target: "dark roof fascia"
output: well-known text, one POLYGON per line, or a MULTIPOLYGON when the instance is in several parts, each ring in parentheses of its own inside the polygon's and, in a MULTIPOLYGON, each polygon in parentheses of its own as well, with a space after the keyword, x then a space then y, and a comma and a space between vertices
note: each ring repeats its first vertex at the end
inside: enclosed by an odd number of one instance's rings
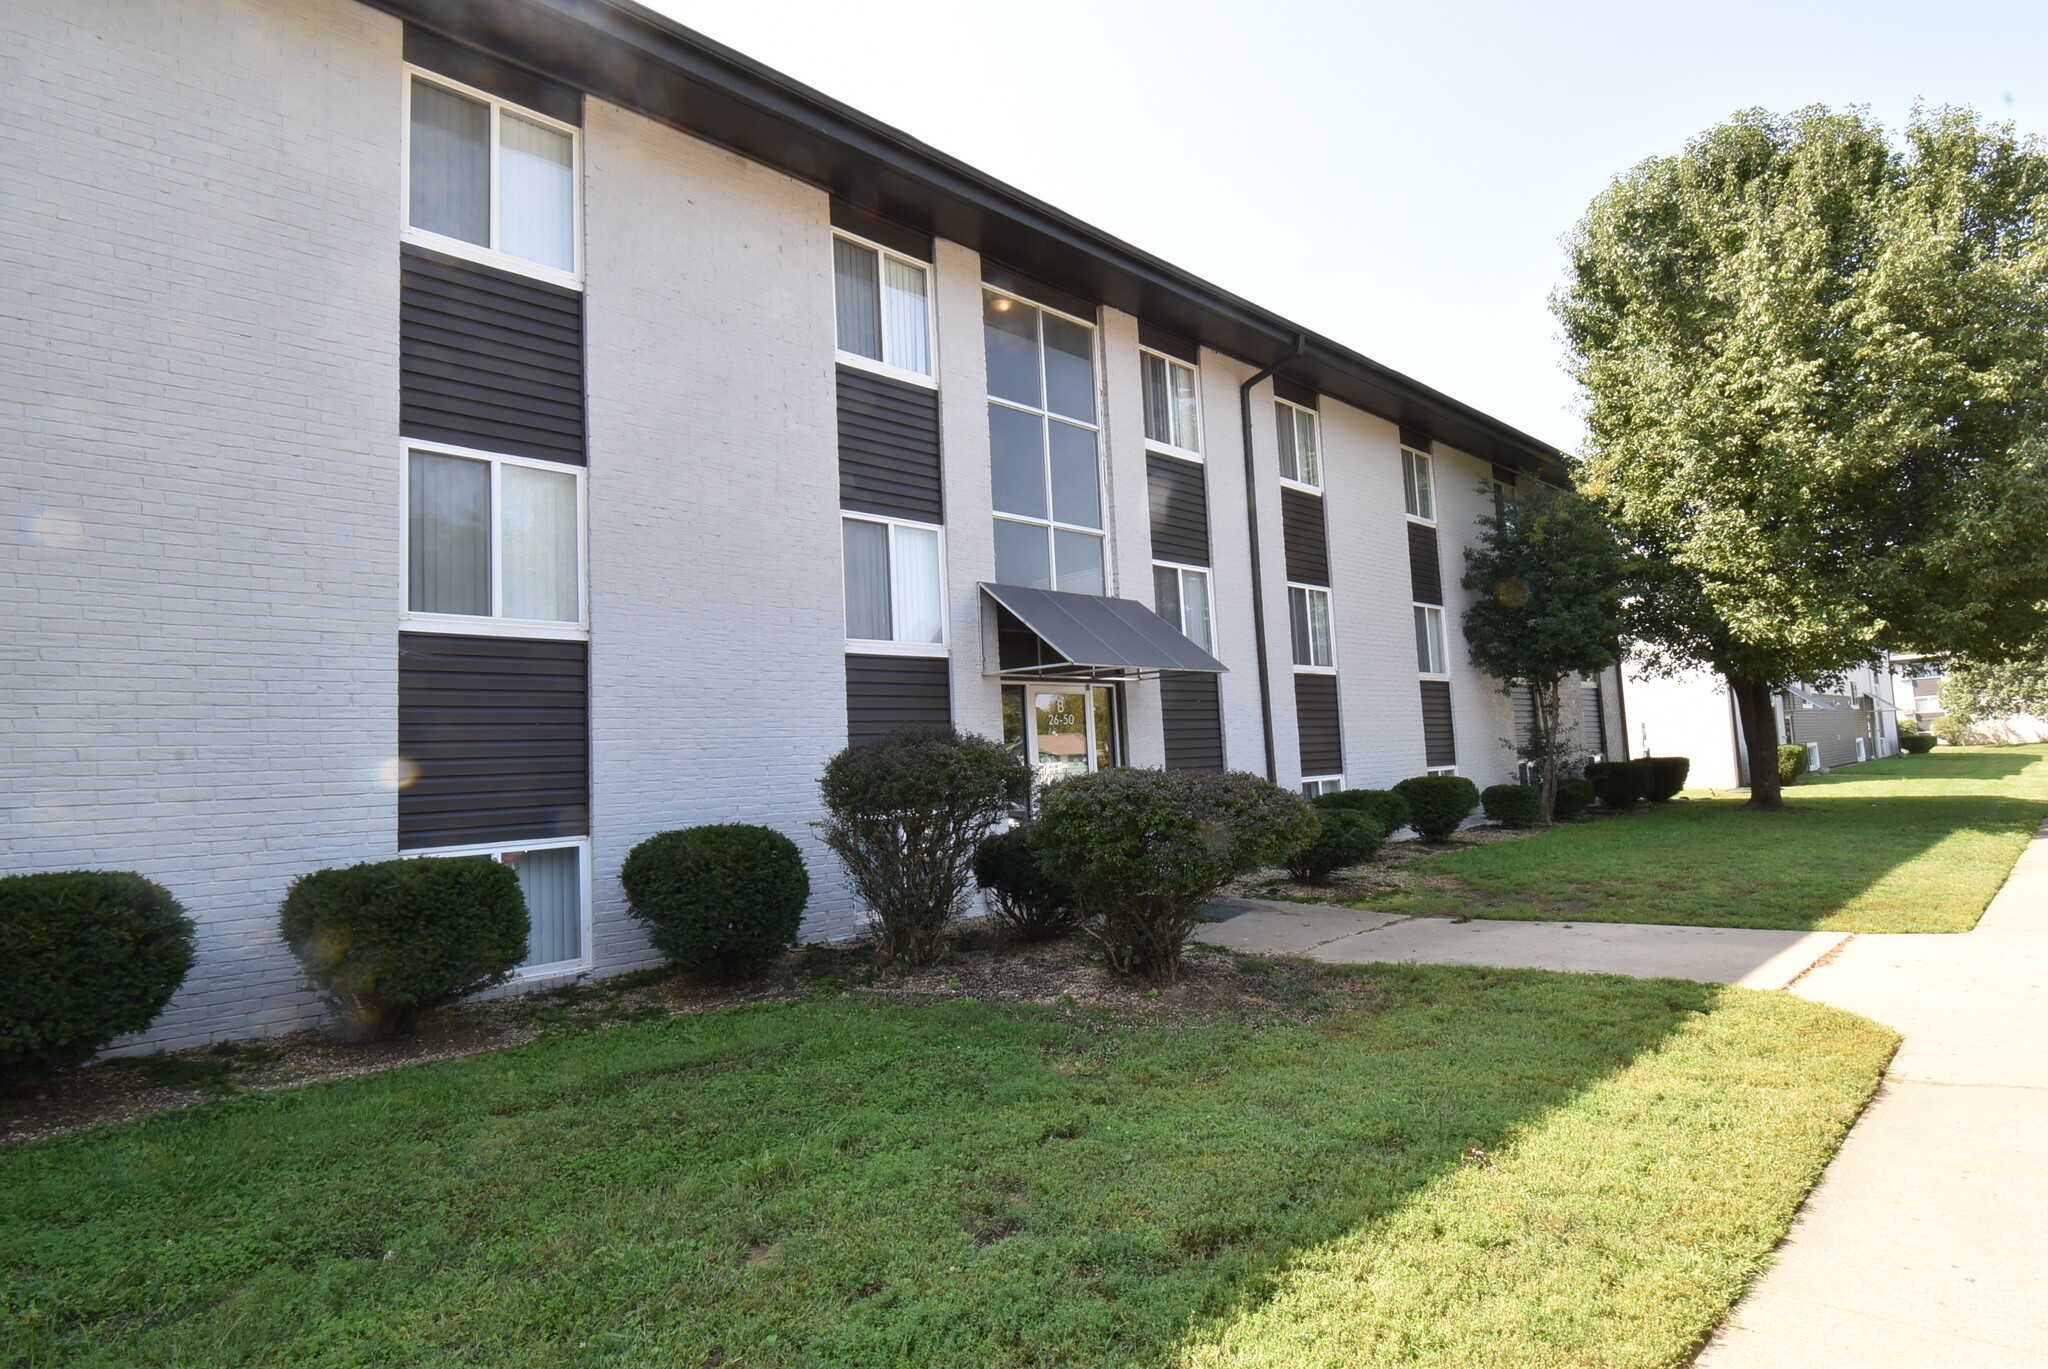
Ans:
POLYGON ((1559 450, 1435 389, 1279 317, 974 169, 965 163, 630 0, 365 0, 376 7, 714 143, 840 196, 860 208, 959 243, 1005 266, 1082 294, 1255 366, 1271 365, 1305 337, 1305 352, 1286 372, 1319 392, 1429 435, 1477 458, 1569 483, 1559 450))

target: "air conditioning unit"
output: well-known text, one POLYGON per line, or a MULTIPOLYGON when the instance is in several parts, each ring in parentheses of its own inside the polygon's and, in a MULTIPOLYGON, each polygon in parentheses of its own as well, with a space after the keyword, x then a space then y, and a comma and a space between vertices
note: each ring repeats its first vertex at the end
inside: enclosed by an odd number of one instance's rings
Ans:
POLYGON ((1822 768, 1819 744, 1813 742, 1809 742, 1805 744, 1808 755, 1808 768, 1810 772, 1820 773, 1822 768))
POLYGON ((1859 763, 1865 762, 1868 758, 1865 738, 1855 738, 1856 760, 1859 763))

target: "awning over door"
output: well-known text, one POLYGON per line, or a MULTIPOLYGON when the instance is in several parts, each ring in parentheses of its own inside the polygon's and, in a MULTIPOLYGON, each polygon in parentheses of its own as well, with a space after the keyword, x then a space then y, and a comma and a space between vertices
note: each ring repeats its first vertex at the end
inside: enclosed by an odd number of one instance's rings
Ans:
POLYGON ((1002 673, 1095 678, 1131 678, 1171 671, 1221 673, 1227 668, 1146 606, 1126 599, 984 583, 980 587, 997 608, 999 669, 1002 673))

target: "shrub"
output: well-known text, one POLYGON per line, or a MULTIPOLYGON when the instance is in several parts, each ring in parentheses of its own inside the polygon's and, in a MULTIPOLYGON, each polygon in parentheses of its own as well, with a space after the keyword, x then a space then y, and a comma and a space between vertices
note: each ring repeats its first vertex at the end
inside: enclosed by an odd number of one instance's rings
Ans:
POLYGON ((1793 784, 1808 771, 1810 756, 1805 745, 1779 745, 1777 750, 1779 779, 1782 786, 1793 784))
POLYGON ((988 896, 992 918, 1003 931, 1018 940, 1029 941, 1055 938, 1073 929, 1079 919, 1071 886, 1045 868, 1026 828, 1014 828, 986 837, 976 851, 973 868, 975 879, 988 896))
POLYGON ((1555 817, 1566 818, 1579 816, 1591 808, 1597 796, 1593 785, 1589 780, 1579 777, 1567 777, 1559 780, 1553 812, 1555 817))
POLYGON ((843 863, 856 893, 870 910, 881 959, 927 965, 942 955, 947 929, 966 905, 976 847, 992 826, 1027 799, 1032 778, 1028 767, 995 741, 945 729, 904 731, 839 752, 827 763, 819 786, 829 818, 818 826, 823 838, 843 863))
POLYGON ((1524 828, 1536 825, 1541 820, 1541 792, 1533 786, 1518 784, 1501 784, 1488 787, 1480 795, 1482 806, 1487 816, 1501 825, 1516 828, 1524 828))
POLYGON ((1647 760, 1629 761, 1591 762, 1585 768, 1585 777, 1591 784, 1601 804, 1611 809, 1628 809, 1650 796, 1654 775, 1647 760))
POLYGON ((1907 754, 1915 755, 1924 754, 1932 750, 1939 739, 1930 733, 1902 731, 1899 739, 1903 751, 1907 754))
POLYGON ((1652 803, 1668 803, 1684 788, 1689 772, 1689 757, 1650 757, 1645 759, 1651 770, 1652 780, 1647 796, 1652 803))
POLYGON ((1434 842, 1446 841, 1480 803, 1479 791, 1471 780, 1457 776, 1420 776, 1399 781, 1394 788, 1411 807, 1411 824, 1423 839, 1434 842))
POLYGON ((343 1015, 346 1033, 357 1040, 409 1032, 423 1013, 505 980, 527 954, 530 921, 515 871, 501 862, 473 858, 410 858, 319 870, 300 877, 289 888, 280 909, 282 936, 313 982, 343 1015))
POLYGON ((133 872, 70 871, 0 877, 0 1081, 22 1081, 85 1062, 117 1036, 147 1028, 174 995, 193 962, 193 924, 167 890, 133 872))
POLYGON ((1374 817, 1358 809, 1320 808, 1317 813, 1320 823, 1319 833, 1287 862, 1291 877, 1301 882, 1313 884, 1326 884, 1333 872, 1371 858, 1383 844, 1385 831, 1374 817))
POLYGON ((1931 725, 1931 731, 1938 740, 1953 746, 1958 746, 1966 744, 1971 725, 1961 717, 1951 714, 1936 719, 1931 725))
POLYGON ((1340 810, 1360 812, 1376 820, 1385 839, 1412 823, 1412 814, 1407 800, 1400 794, 1390 790, 1348 789, 1323 794, 1311 801, 1318 810, 1340 810))
POLYGON ((1169 771, 1121 768, 1064 779, 1046 789, 1031 835, 1048 871, 1072 885, 1085 927, 1102 946, 1111 969, 1165 983, 1175 980, 1184 944, 1208 898, 1230 879, 1286 862, 1316 835, 1316 814, 1301 797, 1248 773, 1169 771))
POLYGON ((634 916, 648 928, 652 943, 673 967, 732 980, 753 976, 795 944, 811 885, 796 843, 782 833, 759 826, 726 823, 658 833, 633 847, 619 874, 634 916))

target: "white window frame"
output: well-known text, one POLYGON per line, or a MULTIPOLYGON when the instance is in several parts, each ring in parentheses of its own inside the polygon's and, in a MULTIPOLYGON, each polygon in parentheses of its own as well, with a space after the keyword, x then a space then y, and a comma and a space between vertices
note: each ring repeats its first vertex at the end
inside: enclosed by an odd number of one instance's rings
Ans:
POLYGON ((583 953, 576 959, 533 966, 521 966, 513 971, 509 983, 548 978, 589 971, 593 966, 593 889, 590 838, 586 836, 510 841, 443 847, 406 849, 399 852, 400 858, 462 858, 486 856, 497 862, 506 851, 527 852, 573 848, 579 852, 579 894, 581 902, 579 944, 583 953))
POLYGON ((1293 593, 1297 590, 1323 595, 1326 603, 1326 618, 1329 625, 1330 665, 1296 664, 1293 668, 1297 674, 1337 674, 1337 636, 1331 587, 1297 582, 1287 582, 1290 659, 1293 655, 1292 612, 1293 593))
MULTIPOLYGON (((1052 586, 1057 591, 1059 573, 1053 531, 1064 530, 1097 537, 1102 543, 1103 595, 1114 596, 1118 586, 1109 538, 1109 524, 1112 520, 1106 467, 1108 456, 1103 439, 1101 416, 1104 408, 1103 375, 1100 329, 1093 323, 1019 295, 984 284, 982 296, 1002 298, 1088 329, 1092 339, 1091 355, 1096 421, 1090 422, 1058 414, 1045 407, 1035 408, 989 393, 986 402, 1037 417, 1043 422, 1065 422, 1095 433, 1097 495, 1104 526, 1094 527, 992 510, 992 519, 1045 529, 1052 586)), ((1047 393, 1044 341, 1041 327, 1038 346, 1040 368, 1039 387, 1042 402, 1047 393)), ((1050 484, 1050 451, 1045 456, 1047 476, 1047 514, 1053 508, 1050 484)))
MULTIPOLYGON (((941 525, 848 510, 842 512, 842 557, 844 545, 844 523, 858 521, 882 525, 888 528, 891 632, 899 632, 896 586, 899 581, 897 565, 895 529, 900 527, 936 533, 938 540, 940 641, 936 643, 903 641, 897 638, 883 639, 845 638, 848 654, 943 657, 950 654, 950 599, 948 591, 945 529, 941 525)), ((842 624, 846 615, 844 574, 842 561, 842 624)))
MULTIPOLYGON (((879 253, 882 259, 893 259, 924 271, 926 286, 926 350, 933 363, 933 374, 926 374, 892 364, 886 359, 889 343, 886 325, 877 319, 885 358, 879 361, 837 347, 837 299, 836 264, 828 260, 827 269, 833 292, 835 356, 838 363, 868 371, 928 389, 938 390, 937 371, 938 354, 936 331, 937 295, 934 263, 923 261, 846 230, 834 228, 830 236, 879 253)), ((882 280, 878 266, 878 283, 882 280)))
POLYGON ((400 185, 399 204, 402 241, 514 273, 540 279, 580 291, 584 286, 583 209, 583 130, 540 112, 424 68, 405 63, 403 73, 400 185), (422 79, 489 106, 489 247, 414 227, 410 222, 411 99, 414 78, 422 79), (571 229, 573 269, 567 271, 500 251, 500 128, 502 113, 507 110, 538 125, 569 135, 571 142, 571 229))
MULTIPOLYGON (((1315 435, 1317 474, 1319 483, 1325 479, 1324 445, 1321 436, 1319 411, 1276 396, 1274 400, 1276 406, 1301 414, 1308 415, 1311 428, 1315 435)), ((1307 482, 1283 472, 1279 478, 1283 487, 1320 497, 1324 491, 1324 484, 1307 482)))
MULTIPOLYGON (((1178 573, 1181 601, 1185 605, 1186 576, 1194 574, 1201 576, 1209 617, 1211 643, 1206 648, 1212 655, 1216 654, 1216 609, 1212 567, 1203 566, 1154 558, 1152 565, 1155 569, 1171 569, 1178 573)), ((1183 608, 1180 622, 1165 620, 1184 636, 1187 635, 1185 622, 1186 616, 1183 608)), ((1154 612, 1158 611, 1155 601, 1154 612)))
POLYGON ((1436 526, 1437 487, 1433 455, 1402 444, 1400 451, 1404 466, 1403 477, 1404 511, 1408 520, 1430 526, 1436 526), (1420 490, 1422 484, 1416 480, 1414 472, 1418 463, 1428 476, 1429 510, 1426 514, 1407 509, 1408 492, 1411 487, 1420 490))
POLYGON ((1433 671, 1423 668, 1418 661, 1418 675, 1420 679, 1447 681, 1451 679, 1447 622, 1444 606, 1415 602, 1413 608, 1435 616, 1436 632, 1431 639, 1432 645, 1440 647, 1442 654, 1442 671, 1433 671))
POLYGON ((418 630, 467 635, 588 640, 589 633, 588 516, 588 472, 582 466, 409 438, 400 447, 398 494, 399 557, 398 609, 401 625, 418 630), (490 615, 480 616, 431 613, 410 610, 410 454, 416 451, 490 462, 490 615), (502 552, 500 472, 504 465, 516 465, 575 476, 577 495, 578 618, 575 622, 517 619, 497 616, 502 593, 502 552))
POLYGON ((1300 787, 1303 795, 1311 800, 1324 794, 1338 792, 1344 788, 1344 780, 1341 774, 1336 775, 1306 776, 1302 778, 1300 787))
POLYGON ((1459 773, 1457 765, 1426 768, 1424 772, 1425 776, 1455 776, 1459 773))
MULTIPOLYGON (((1170 367, 1176 366, 1189 370, 1194 381, 1196 439, 1199 444, 1206 429, 1206 418, 1202 402, 1201 372, 1199 366, 1153 348, 1140 346, 1140 357, 1156 357, 1170 367)), ((1152 439, 1148 434, 1145 439, 1146 450, 1201 463, 1205 460, 1201 450, 1152 439)), ((1141 360, 1140 380, 1141 414, 1146 388, 1141 360)))

